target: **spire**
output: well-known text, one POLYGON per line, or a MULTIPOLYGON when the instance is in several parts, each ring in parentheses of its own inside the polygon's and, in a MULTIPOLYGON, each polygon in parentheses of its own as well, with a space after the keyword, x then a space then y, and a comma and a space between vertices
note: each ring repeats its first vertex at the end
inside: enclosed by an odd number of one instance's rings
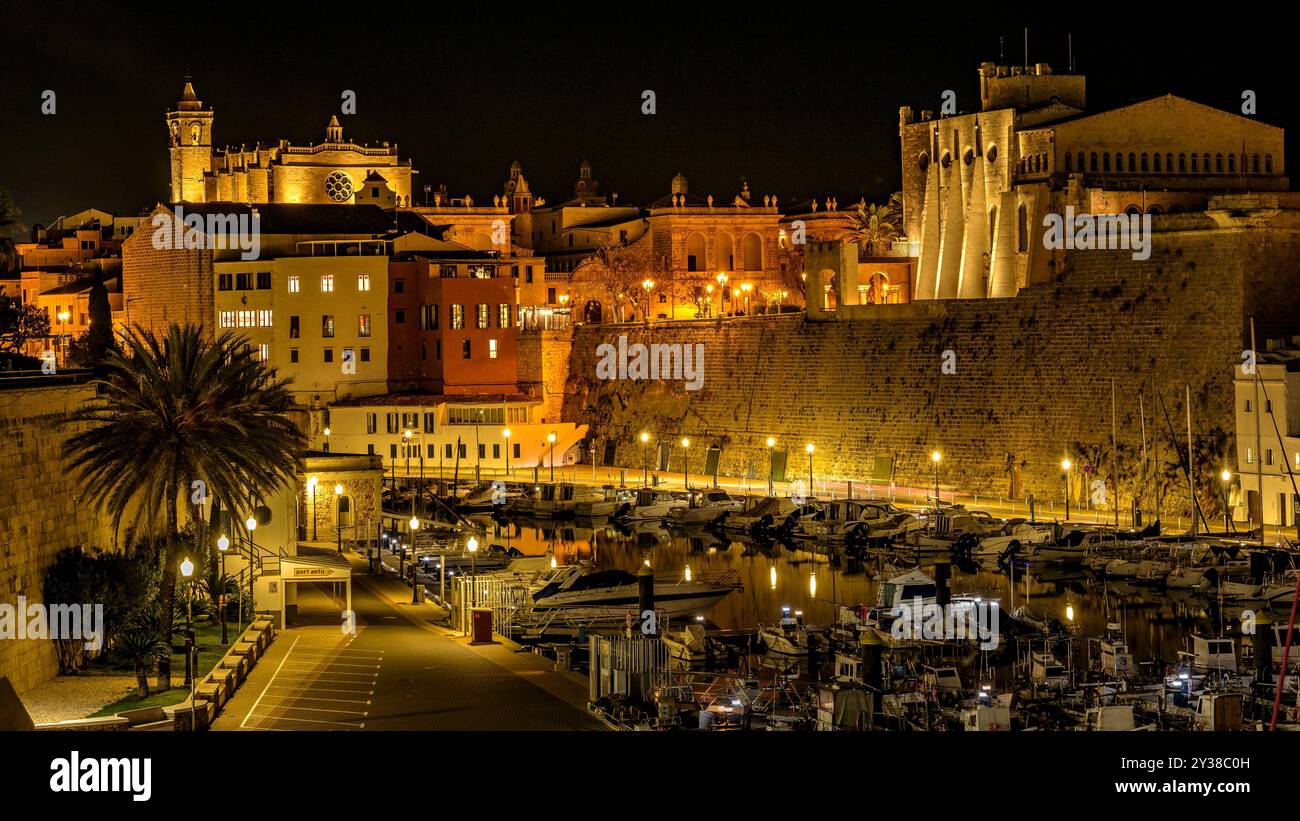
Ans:
POLYGON ((182 94, 178 106, 179 110, 188 111, 201 110, 202 106, 201 102, 197 97, 191 81, 187 75, 183 88, 182 94))
POLYGON ((327 124, 326 137, 326 143, 343 143, 342 128, 336 115, 331 115, 330 122, 327 124))

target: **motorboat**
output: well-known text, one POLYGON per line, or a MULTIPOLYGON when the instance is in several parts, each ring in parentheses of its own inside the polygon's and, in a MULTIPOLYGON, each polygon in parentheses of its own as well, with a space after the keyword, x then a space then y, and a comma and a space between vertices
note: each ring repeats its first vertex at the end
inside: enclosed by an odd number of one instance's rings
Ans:
POLYGON ((1014 519, 1005 523, 998 532, 980 537, 979 546, 972 551, 973 558, 1008 557, 1018 555, 1024 547, 1051 543, 1055 540, 1053 527, 1032 524, 1023 519, 1014 519))
MULTIPOLYGON (((584 566, 573 566, 568 573, 557 573, 550 583, 533 593, 534 609, 565 608, 580 608, 615 615, 637 609, 640 601, 638 576, 621 570, 596 571, 584 566)), ((709 609, 740 586, 730 579, 681 581, 671 582, 656 578, 654 586, 654 608, 670 617, 696 613, 709 609)))
POLYGON ((615 518, 628 521, 655 521, 664 519, 672 510, 688 506, 687 500, 668 491, 648 488, 642 488, 634 491, 631 498, 621 503, 613 514, 615 518))
POLYGON ((851 541, 856 544, 867 544, 902 537, 911 532, 923 529, 926 525, 925 520, 888 502, 853 500, 838 500, 826 503, 818 513, 799 519, 792 532, 793 537, 834 543, 851 541))
POLYGON ((765 497, 740 510, 726 513, 717 521, 725 531, 739 532, 752 535, 784 525, 792 515, 797 519, 805 512, 814 512, 819 508, 811 504, 797 504, 789 497, 765 497))
POLYGON ((536 494, 530 512, 533 516, 554 518, 573 517, 594 518, 611 515, 621 500, 617 490, 611 487, 596 488, 567 482, 543 483, 536 486, 536 494))
POLYGON ((1050 651, 1036 651, 1031 653, 1030 670, 1031 681, 1036 685, 1050 689, 1062 689, 1069 686, 1070 677, 1068 672, 1050 651))
POLYGON ((681 630, 664 629, 660 637, 667 649, 671 658, 688 665, 695 665, 704 663, 708 655, 707 638, 704 626, 698 622, 684 624, 681 630))
POLYGON ((483 484, 471 489, 457 502, 456 506, 459 510, 468 512, 497 510, 503 509, 513 500, 522 496, 521 492, 510 488, 503 482, 498 480, 488 484, 483 484))
POLYGON ((671 508, 665 515, 665 524, 672 526, 683 526, 708 524, 729 513, 741 510, 744 504, 743 500, 732 496, 724 490, 692 491, 688 496, 686 505, 671 508))
POLYGON ((612 516, 620 507, 628 501, 628 493, 612 486, 606 486, 599 488, 581 487, 573 486, 572 508, 574 517, 585 519, 599 518, 612 516))
POLYGON ((768 653, 776 654, 782 656, 808 656, 808 634, 802 627, 789 625, 777 626, 763 625, 758 628, 758 636, 768 653))

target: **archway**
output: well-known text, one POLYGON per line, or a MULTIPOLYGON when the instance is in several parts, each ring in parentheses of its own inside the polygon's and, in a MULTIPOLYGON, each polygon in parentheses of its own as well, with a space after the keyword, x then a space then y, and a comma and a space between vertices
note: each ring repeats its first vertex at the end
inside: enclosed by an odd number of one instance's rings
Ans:
POLYGON ((602 322, 602 308, 601 303, 597 300, 592 299, 586 302, 583 309, 583 322, 590 324, 598 324, 602 322))
POLYGON ((721 232, 716 235, 714 262, 716 268, 720 271, 734 271, 734 248, 731 236, 721 232))
POLYGON ((761 271, 763 267, 762 245, 760 237, 755 233, 751 232, 744 237, 742 245, 743 265, 745 271, 761 271))

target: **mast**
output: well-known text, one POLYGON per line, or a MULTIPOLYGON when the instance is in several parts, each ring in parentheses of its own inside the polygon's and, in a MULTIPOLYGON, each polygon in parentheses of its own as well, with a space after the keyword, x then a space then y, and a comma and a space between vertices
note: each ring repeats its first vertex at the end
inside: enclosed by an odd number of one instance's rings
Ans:
POLYGON ((1260 392, 1259 353, 1256 347, 1255 327, 1253 315, 1250 319, 1251 347, 1251 357, 1253 361, 1254 375, 1253 385, 1254 393, 1254 411, 1256 434, 1255 460, 1257 471, 1257 496, 1260 515, 1259 526, 1261 547, 1264 543, 1264 534, 1263 511, 1264 503, 1262 477, 1263 473, 1262 429, 1260 413, 1260 392))
POLYGON ((1119 477, 1117 469, 1116 401, 1115 394, 1115 382, 1112 376, 1111 381, 1112 439, 1112 474, 1114 478, 1114 488, 1115 496, 1114 505, 1116 530, 1119 528, 1119 477))
MULTIPOLYGON (((1147 487, 1147 474, 1148 466, 1147 445, 1145 427, 1144 391, 1140 391, 1139 396, 1140 418, 1142 442, 1141 490, 1144 493, 1147 487)), ((1138 509, 1141 510, 1141 496, 1139 496, 1139 502, 1138 509)))
POLYGON ((1188 472, 1189 494, 1192 506, 1191 515, 1191 535, 1196 536, 1198 532, 1197 510, 1198 506, 1194 494, 1194 460, 1192 448, 1191 407, 1190 386, 1185 386, 1186 393, 1185 397, 1186 409, 1188 456, 1188 472))

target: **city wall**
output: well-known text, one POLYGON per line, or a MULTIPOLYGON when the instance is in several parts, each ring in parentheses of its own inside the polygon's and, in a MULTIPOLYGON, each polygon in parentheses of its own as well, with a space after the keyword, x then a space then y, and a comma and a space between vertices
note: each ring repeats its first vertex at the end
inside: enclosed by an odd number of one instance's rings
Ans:
MULTIPOLYGON (((1009 299, 928 301, 867 307, 861 320, 809 322, 801 316, 620 326, 584 325, 574 331, 563 418, 591 424, 598 439, 615 438, 619 464, 640 464, 640 430, 660 439, 691 438, 695 471, 707 446, 721 446, 720 472, 766 480, 769 435, 789 454, 789 478, 806 476, 805 442, 815 443, 815 478, 862 479, 874 457, 892 457, 897 485, 927 487, 934 481, 931 451, 942 452, 942 485, 1005 498, 1012 490, 1013 467, 1018 468, 1021 492, 1059 503, 1065 491, 1060 462, 1068 454, 1075 464, 1097 463, 1097 474, 1110 477, 1111 379, 1117 407, 1120 506, 1127 510, 1140 472, 1142 395, 1149 452, 1153 461, 1158 438, 1164 462, 1173 462, 1173 441, 1185 446, 1184 389, 1191 388, 1193 424, 1199 441, 1233 433, 1233 370, 1248 342, 1248 316, 1256 315, 1259 340, 1289 332, 1300 305, 1300 238, 1294 212, 1186 215, 1158 218, 1151 258, 1136 262, 1128 251, 1057 254, 1053 281, 1032 286, 1009 299), (596 379, 597 346, 623 333, 633 342, 704 343, 705 378, 701 391, 685 392, 683 383, 596 379), (955 373, 943 373, 944 352, 951 350, 955 373)), ((1188 510, 1185 483, 1168 481, 1167 516, 1188 510)), ((681 448, 674 447, 670 470, 682 471, 681 448)), ((1076 471, 1075 495, 1083 484, 1076 471)))

